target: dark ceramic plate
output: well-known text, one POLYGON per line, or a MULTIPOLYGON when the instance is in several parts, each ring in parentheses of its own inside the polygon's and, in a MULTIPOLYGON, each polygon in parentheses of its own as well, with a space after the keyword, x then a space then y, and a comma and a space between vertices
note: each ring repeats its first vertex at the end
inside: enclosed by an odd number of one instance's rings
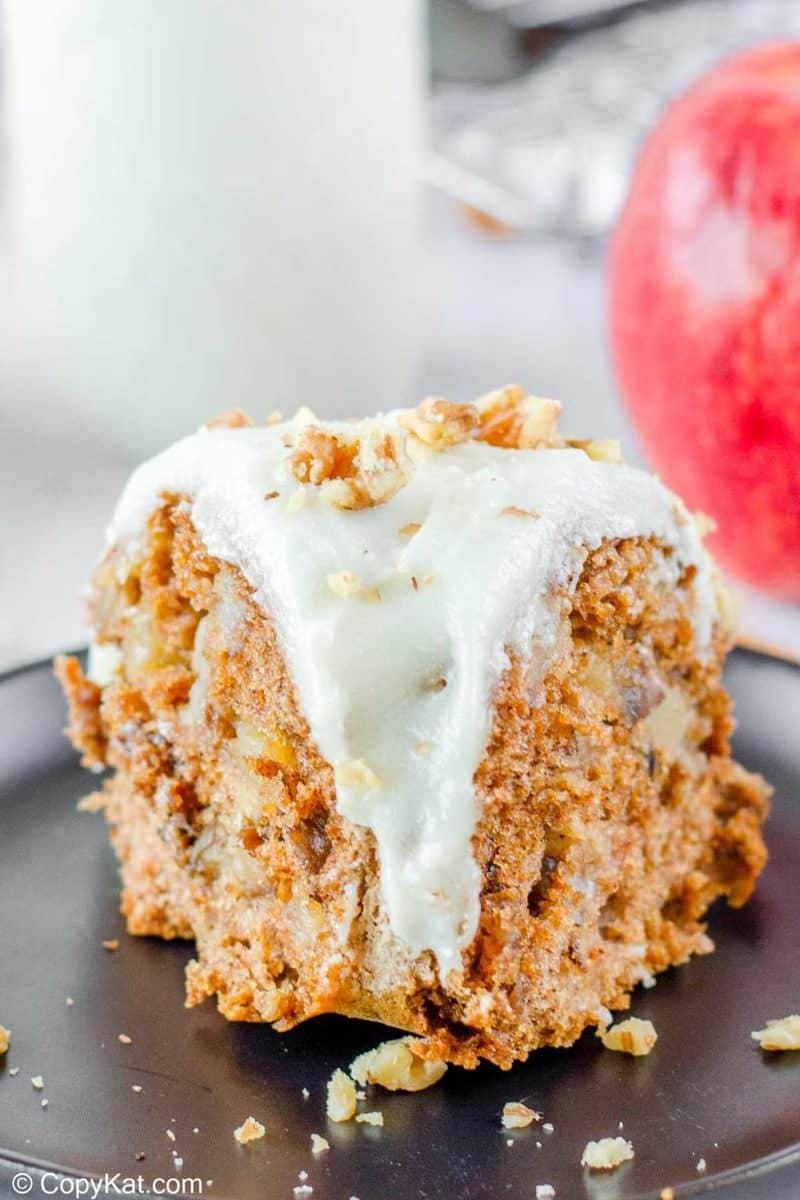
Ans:
POLYGON ((117 875, 101 819, 75 812, 75 801, 93 786, 61 735, 62 703, 47 664, 23 670, 0 679, 0 1022, 13 1029, 12 1047, 0 1067, 0 1196, 10 1192, 15 1173, 28 1172, 34 1196, 57 1186, 51 1165, 73 1189, 76 1175, 143 1177, 147 1186, 176 1174, 214 1198, 274 1200, 424 1200, 533 1199, 537 1184, 553 1184, 558 1200, 642 1200, 671 1185, 677 1196, 719 1195, 722 1200, 795 1200, 800 1194, 800 1054, 764 1055, 749 1036, 768 1019, 800 1010, 800 726, 800 671, 753 656, 735 654, 728 669, 741 723, 736 744, 741 759, 768 775, 777 790, 768 833, 772 858, 754 899, 742 912, 715 909, 710 923, 718 952, 665 975, 653 990, 636 994, 633 1011, 653 1019, 661 1036, 651 1056, 638 1060, 605 1052, 590 1034, 571 1050, 541 1051, 509 1073, 486 1067, 470 1074, 452 1069, 440 1085, 417 1095, 375 1095, 386 1126, 328 1125, 324 1113, 324 1084, 333 1070, 386 1036, 378 1026, 332 1018, 318 1019, 283 1037, 266 1027, 228 1024, 209 1003, 189 1012, 183 1008, 183 968, 191 947, 126 937, 117 909, 117 875), (591 1176, 578 1165, 586 1140, 617 1133, 621 1121, 636 1158, 611 1175, 591 1176), (508 1138, 499 1128, 499 1109, 510 1099, 524 1099, 544 1114, 554 1131, 530 1128, 508 1138), (267 1125, 264 1140, 239 1147, 231 1132, 250 1113, 267 1125), (315 1159, 309 1150, 312 1131, 327 1136, 332 1149, 315 1159), (120 938, 116 954, 101 949, 108 938, 120 938), (37 1074, 44 1077, 43 1093, 30 1085, 37 1074))

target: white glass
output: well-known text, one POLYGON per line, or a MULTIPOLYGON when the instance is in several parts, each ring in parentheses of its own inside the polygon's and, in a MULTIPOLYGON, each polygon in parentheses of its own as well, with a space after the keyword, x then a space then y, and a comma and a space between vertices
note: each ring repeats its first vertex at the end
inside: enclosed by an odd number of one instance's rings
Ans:
POLYGON ((44 369, 94 431, 135 453, 147 453, 226 407, 243 406, 257 417, 304 403, 325 415, 358 413, 405 402, 414 359, 415 313, 419 307, 418 194, 422 86, 420 13, 417 0, 7 0, 13 233, 31 321, 44 369))

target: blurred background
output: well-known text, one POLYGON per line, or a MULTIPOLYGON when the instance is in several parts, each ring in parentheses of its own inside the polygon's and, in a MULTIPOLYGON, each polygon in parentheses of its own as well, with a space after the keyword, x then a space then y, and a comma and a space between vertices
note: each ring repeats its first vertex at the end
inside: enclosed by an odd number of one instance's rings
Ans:
MULTIPOLYGON (((609 0, 338 0, 171 0, 0 0, 2 64, 0 171, 0 670, 85 640, 81 592, 102 544, 103 529, 132 464, 223 409, 242 405, 257 419, 306 404, 322 416, 355 415, 437 394, 463 401, 510 380, 562 400, 566 432, 621 438, 629 460, 652 461, 651 449, 621 401, 608 336, 607 242, 624 204, 638 150, 669 101, 730 53, 778 38, 800 37, 800 6, 785 0, 684 0, 634 3, 609 0)), ((800 655, 796 542, 773 533, 778 551, 793 557, 772 596, 742 583, 745 630, 800 655)), ((788 519, 799 522, 793 467, 788 519)))

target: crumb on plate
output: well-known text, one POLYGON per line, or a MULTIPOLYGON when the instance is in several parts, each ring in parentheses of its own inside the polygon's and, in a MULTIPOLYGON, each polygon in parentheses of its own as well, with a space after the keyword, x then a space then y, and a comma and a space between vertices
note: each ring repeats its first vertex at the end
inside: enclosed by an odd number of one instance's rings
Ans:
POLYGON ((541 1120, 541 1115, 521 1102, 508 1102, 503 1106, 501 1121, 504 1129, 519 1129, 529 1127, 533 1122, 541 1120))
POLYGON ((761 1049, 771 1051, 795 1051, 800 1050, 800 1015, 793 1014, 782 1018, 768 1020, 764 1029, 751 1032, 751 1037, 760 1044, 761 1049))
POLYGON ((340 1069, 336 1069, 327 1085, 327 1103, 326 1110, 328 1118, 335 1122, 342 1122, 349 1121, 356 1113, 356 1090, 353 1081, 340 1069))
POLYGON ((611 1026, 599 1034, 603 1044, 607 1049, 624 1053, 634 1056, 643 1056, 649 1054, 657 1040, 658 1034, 653 1024, 649 1020, 632 1017, 611 1026))
POLYGON ((581 1157, 581 1164, 591 1170, 613 1170, 624 1162, 632 1159, 634 1155, 632 1144, 627 1140, 621 1137, 605 1138, 588 1142, 581 1157))
POLYGON ((242 1124, 234 1130, 234 1138, 241 1144, 245 1144, 264 1137, 266 1130, 264 1125, 252 1116, 248 1116, 242 1124))

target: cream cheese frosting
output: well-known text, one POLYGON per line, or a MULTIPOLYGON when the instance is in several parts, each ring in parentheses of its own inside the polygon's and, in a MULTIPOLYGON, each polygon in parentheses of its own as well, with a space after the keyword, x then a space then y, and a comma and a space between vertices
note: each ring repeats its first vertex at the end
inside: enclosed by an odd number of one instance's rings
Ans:
MULTIPOLYGON (((594 461, 579 449, 516 450, 468 440, 439 452, 407 438, 411 466, 405 484, 387 502, 350 512, 321 502, 318 487, 298 483, 288 470, 285 439, 294 436, 291 423, 260 428, 202 429, 138 468, 124 490, 108 534, 111 544, 135 542, 162 493, 188 496, 192 520, 210 553, 240 568, 277 629, 299 702, 318 750, 334 767, 337 805, 347 818, 374 831, 379 857, 381 892, 390 928, 412 954, 432 950, 442 976, 461 967, 461 954, 478 928, 480 875, 470 845, 480 814, 473 779, 488 737, 495 688, 513 650, 524 659, 533 684, 541 681, 556 652, 564 598, 575 586, 587 554, 605 539, 652 535, 674 547, 673 571, 694 565, 695 635, 700 652, 709 642, 716 604, 709 560, 690 514, 656 477, 620 463, 594 461)), ((399 413, 379 418, 392 435, 404 439, 399 413)), ((324 429, 352 434, 353 426, 327 422, 324 429)))

